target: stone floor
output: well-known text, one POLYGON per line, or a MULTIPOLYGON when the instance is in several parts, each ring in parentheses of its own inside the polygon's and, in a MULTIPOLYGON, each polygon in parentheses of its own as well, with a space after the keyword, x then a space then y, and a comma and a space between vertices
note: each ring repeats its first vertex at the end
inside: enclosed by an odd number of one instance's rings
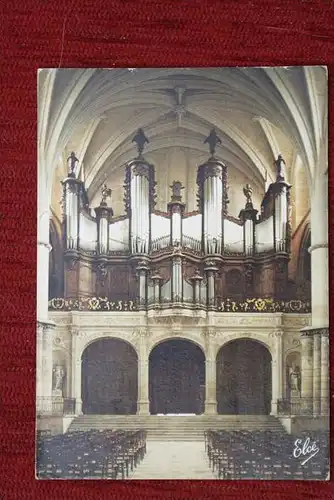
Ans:
POLYGON ((154 441, 147 441, 147 453, 142 461, 134 471, 130 474, 129 479, 137 480, 142 479, 216 479, 209 467, 205 453, 204 442, 174 441, 154 441))

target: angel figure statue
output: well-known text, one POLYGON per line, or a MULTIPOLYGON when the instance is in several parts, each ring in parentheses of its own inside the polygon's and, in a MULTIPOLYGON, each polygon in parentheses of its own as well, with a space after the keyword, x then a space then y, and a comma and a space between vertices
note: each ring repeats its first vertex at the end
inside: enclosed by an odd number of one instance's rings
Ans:
POLYGON ((277 159, 274 163, 274 164, 276 168, 276 182, 285 181, 285 172, 286 164, 281 154, 279 154, 277 159))
POLYGON ((220 138, 218 136, 215 129, 212 129, 208 137, 205 139, 204 144, 208 144, 209 146, 210 153, 213 158, 214 155, 216 150, 216 146, 219 144, 222 144, 222 142, 220 138))
POLYGON ((246 205, 252 205, 252 198, 253 190, 250 184, 245 184, 247 185, 243 188, 243 192, 246 198, 246 205))
POLYGON ((101 189, 102 200, 101 201, 101 205, 106 205, 106 199, 110 197, 112 192, 111 188, 108 188, 106 184, 104 183, 101 189))

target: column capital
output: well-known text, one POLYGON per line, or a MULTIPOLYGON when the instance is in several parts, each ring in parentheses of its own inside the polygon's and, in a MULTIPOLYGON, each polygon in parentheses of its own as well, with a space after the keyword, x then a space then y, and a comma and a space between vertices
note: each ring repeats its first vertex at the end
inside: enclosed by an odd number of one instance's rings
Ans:
POLYGON ((43 241, 39 241, 38 240, 37 245, 45 248, 50 252, 52 249, 52 247, 50 243, 43 241))
POLYGON ((322 242, 324 243, 320 243, 312 245, 308 248, 308 252, 311 253, 316 250, 322 248, 328 248, 328 243, 326 242, 322 242))
POLYGON ((270 333, 270 336, 275 337, 273 338, 279 339, 283 338, 284 334, 284 330, 282 329, 275 329, 274 331, 270 333))
POLYGON ((149 328, 142 326, 144 327, 137 327, 133 332, 133 338, 136 339, 145 339, 149 337, 150 336, 150 332, 149 328))
POLYGON ((53 330, 55 329, 56 325, 54 322, 50 321, 43 321, 37 320, 37 329, 40 330, 44 331, 53 330))
POLYGON ((313 337, 317 335, 328 336, 329 336, 329 328, 327 327, 316 327, 311 326, 303 328, 301 331, 300 331, 302 339, 304 337, 313 337))

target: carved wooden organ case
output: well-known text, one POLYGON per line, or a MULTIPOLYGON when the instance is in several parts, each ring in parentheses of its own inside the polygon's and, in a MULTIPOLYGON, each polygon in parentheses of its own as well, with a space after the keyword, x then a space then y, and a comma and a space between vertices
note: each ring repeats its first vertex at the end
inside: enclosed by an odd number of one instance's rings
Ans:
POLYGON ((112 301, 133 301, 140 309, 175 306, 194 308, 214 308, 219 301, 227 299, 240 300, 257 297, 285 300, 288 293, 288 267, 291 233, 289 214, 290 185, 281 179, 270 185, 264 197, 259 215, 253 206, 250 195, 238 218, 228 215, 228 182, 226 165, 213 156, 204 164, 199 166, 197 174, 198 198, 198 210, 189 214, 182 200, 181 192, 183 188, 178 181, 173 182, 171 199, 164 212, 155 210, 155 193, 156 187, 154 167, 140 155, 127 165, 124 186, 125 215, 115 218, 104 196, 93 217, 90 212, 84 184, 71 173, 63 181, 64 295, 67 300, 85 297, 104 297, 112 301))

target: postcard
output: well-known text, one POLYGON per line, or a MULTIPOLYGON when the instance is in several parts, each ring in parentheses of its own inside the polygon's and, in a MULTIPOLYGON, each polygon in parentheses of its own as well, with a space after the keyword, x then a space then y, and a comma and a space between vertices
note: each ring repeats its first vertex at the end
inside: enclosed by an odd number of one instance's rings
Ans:
POLYGON ((284 67, 66 69, 41 69, 38 73, 38 190, 37 283, 36 478, 41 479, 98 479, 329 480, 329 393, 327 68, 322 66, 284 67))

